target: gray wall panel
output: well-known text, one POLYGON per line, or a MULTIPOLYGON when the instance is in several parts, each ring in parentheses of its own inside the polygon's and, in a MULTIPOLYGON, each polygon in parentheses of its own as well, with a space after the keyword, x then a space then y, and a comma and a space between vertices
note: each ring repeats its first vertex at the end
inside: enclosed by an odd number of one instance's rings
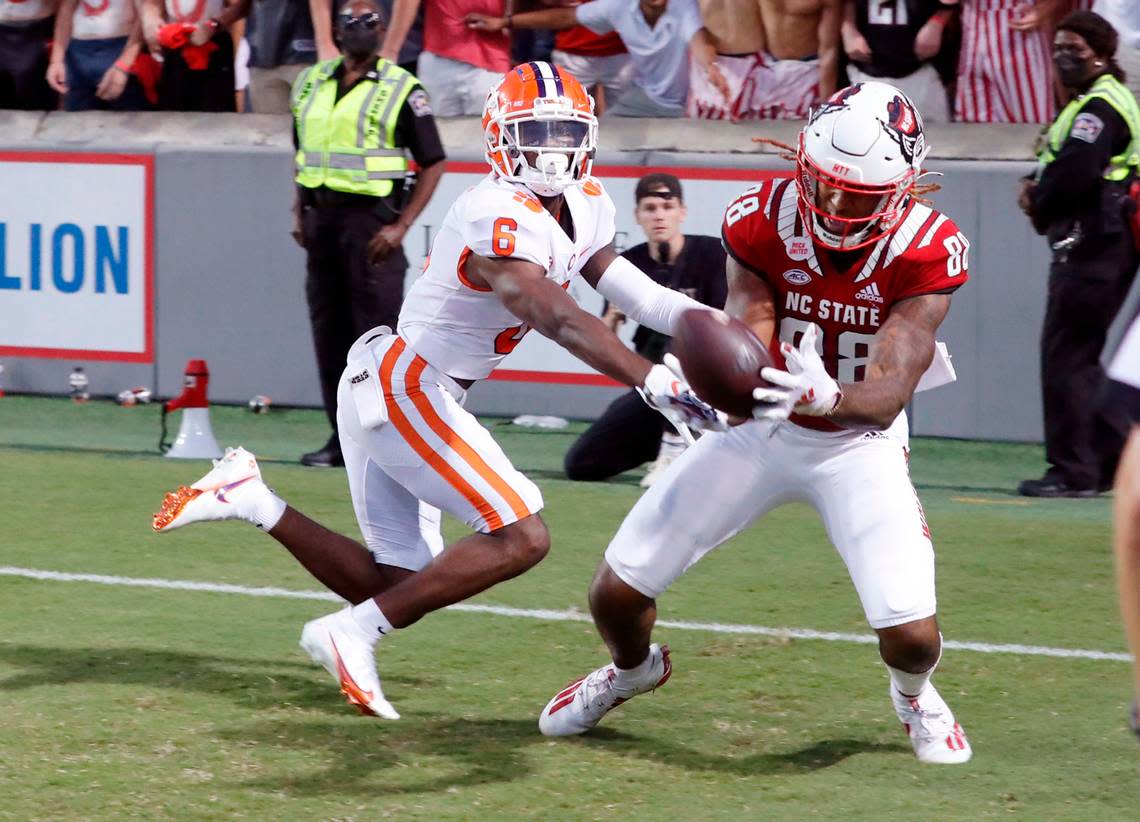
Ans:
POLYGON ((280 404, 319 404, 315 362, 304 299, 304 256, 290 236, 292 191, 290 157, 282 152, 164 150, 158 154, 156 190, 159 283, 157 305, 159 391, 165 396, 178 393, 187 359, 206 358, 211 371, 210 398, 222 402, 244 402, 255 394, 267 394, 280 404))

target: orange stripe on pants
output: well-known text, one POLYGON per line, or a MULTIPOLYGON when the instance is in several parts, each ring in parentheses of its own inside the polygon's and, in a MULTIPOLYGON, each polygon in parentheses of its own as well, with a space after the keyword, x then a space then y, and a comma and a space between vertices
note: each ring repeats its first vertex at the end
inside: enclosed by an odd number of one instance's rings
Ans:
POLYGON ((436 411, 420 388, 420 377, 428 363, 417 355, 415 361, 407 370, 405 379, 410 382, 407 392, 415 406, 432 431, 463 459, 508 503, 517 519, 523 519, 532 513, 517 492, 496 472, 486 462, 477 451, 468 444, 436 411))
MULTIPOLYGON (((492 505, 453 468, 442 456, 435 452, 415 429, 399 407, 392 393, 392 373, 397 361, 406 348, 405 342, 399 336, 382 360, 380 371, 380 381, 390 421, 417 454, 466 499, 484 519, 491 532, 503 527, 503 521, 492 505)), ((420 393, 417 379, 415 393, 420 393)))

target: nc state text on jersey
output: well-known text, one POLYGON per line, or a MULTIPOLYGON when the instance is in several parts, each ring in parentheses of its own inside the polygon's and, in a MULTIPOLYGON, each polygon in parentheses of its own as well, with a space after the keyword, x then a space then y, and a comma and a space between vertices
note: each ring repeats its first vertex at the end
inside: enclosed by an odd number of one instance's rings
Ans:
POLYGON ((785 311, 851 325, 877 328, 880 324, 880 308, 871 306, 850 304, 828 299, 820 299, 817 306, 813 295, 788 291, 785 297, 785 311))

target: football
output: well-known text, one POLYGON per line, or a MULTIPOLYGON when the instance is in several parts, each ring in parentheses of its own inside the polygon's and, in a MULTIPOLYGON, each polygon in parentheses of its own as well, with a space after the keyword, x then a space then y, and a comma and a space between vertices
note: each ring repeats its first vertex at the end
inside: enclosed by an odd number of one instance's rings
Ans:
POLYGON ((728 414, 739 417, 751 417, 753 405, 752 392, 756 387, 769 387, 769 383, 760 376, 761 369, 773 364, 768 349, 750 328, 722 311, 691 309, 683 313, 678 321, 671 349, 680 362, 685 376, 696 395, 714 407, 728 414))

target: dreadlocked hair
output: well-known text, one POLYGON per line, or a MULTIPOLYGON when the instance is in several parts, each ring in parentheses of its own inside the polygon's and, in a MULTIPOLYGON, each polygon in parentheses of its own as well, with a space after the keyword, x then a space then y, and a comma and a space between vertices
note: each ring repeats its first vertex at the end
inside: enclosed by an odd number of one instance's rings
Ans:
POLYGON ((790 162, 795 162, 797 153, 795 148, 783 142, 771 138, 763 137, 753 137, 752 141, 756 143, 770 145, 780 150, 777 154, 780 158, 790 162))
MULTIPOLYGON (((786 161, 793 162, 797 161, 797 153, 795 148, 783 142, 768 137, 752 137, 753 142, 772 146, 780 150, 778 156, 786 161)), ((934 194, 943 188, 939 183, 916 183, 912 189, 910 195, 915 201, 928 205, 932 204, 926 195, 934 194)))

